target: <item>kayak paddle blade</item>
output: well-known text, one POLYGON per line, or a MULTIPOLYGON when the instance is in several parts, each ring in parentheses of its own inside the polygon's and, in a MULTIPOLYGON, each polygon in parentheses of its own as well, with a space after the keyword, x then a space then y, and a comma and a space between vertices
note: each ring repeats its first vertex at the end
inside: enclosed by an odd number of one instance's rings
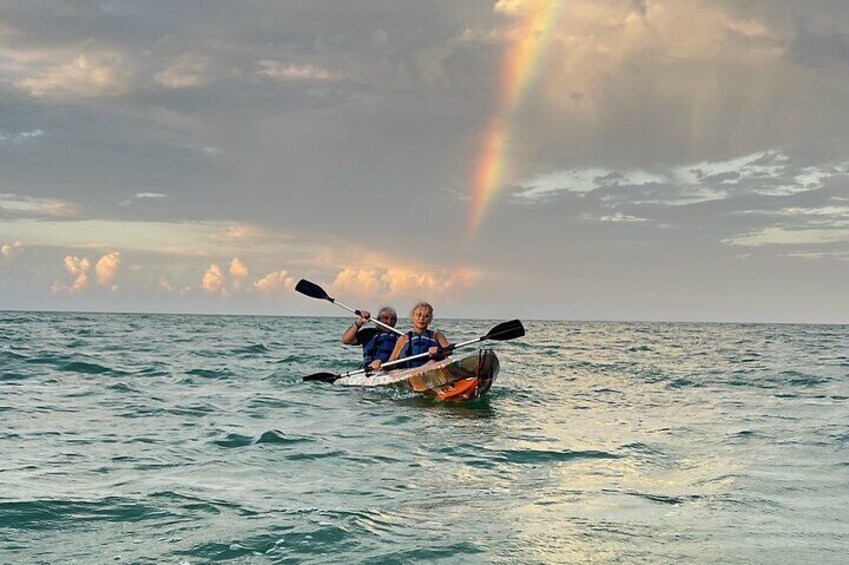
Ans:
POLYGON ((498 324, 489 331, 483 338, 487 340, 495 340, 502 341, 515 339, 525 335, 525 330, 520 320, 516 319, 498 324))
POLYGON ((313 298, 333 301, 321 287, 305 279, 301 279, 296 285, 295 290, 300 293, 313 298))
POLYGON ((303 382, 312 382, 316 381, 321 382, 332 383, 336 381, 341 376, 333 374, 324 372, 322 373, 318 373, 312 374, 307 376, 302 379, 303 382))
POLYGON ((362 345, 366 344, 370 341, 377 335, 381 333, 381 330, 378 328, 365 328, 358 331, 356 335, 357 342, 355 343, 358 345, 362 345))

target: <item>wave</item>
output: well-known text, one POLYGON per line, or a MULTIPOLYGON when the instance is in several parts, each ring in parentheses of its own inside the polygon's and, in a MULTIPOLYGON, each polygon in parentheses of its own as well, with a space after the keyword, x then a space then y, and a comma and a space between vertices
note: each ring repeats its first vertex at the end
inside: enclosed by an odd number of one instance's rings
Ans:
POLYGON ((117 497, 107 497, 98 500, 60 499, 41 499, 6 501, 0 501, 0 528, 8 528, 14 530, 41 530, 64 529, 69 527, 82 529, 88 527, 85 523, 102 521, 111 522, 134 522, 151 519, 158 519, 170 514, 161 508, 129 499, 117 497))

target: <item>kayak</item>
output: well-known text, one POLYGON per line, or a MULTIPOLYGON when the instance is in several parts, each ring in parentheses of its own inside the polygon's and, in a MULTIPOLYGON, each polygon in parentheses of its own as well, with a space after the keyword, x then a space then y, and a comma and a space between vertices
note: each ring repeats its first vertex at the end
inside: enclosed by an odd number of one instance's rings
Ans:
POLYGON ((420 367, 379 372, 369 375, 358 374, 337 379, 334 384, 355 387, 383 387, 390 386, 404 388, 433 397, 441 401, 464 401, 476 398, 484 394, 489 390, 499 371, 499 361, 494 351, 487 349, 482 349, 474 353, 461 357, 450 357, 443 360, 430 362, 420 367))

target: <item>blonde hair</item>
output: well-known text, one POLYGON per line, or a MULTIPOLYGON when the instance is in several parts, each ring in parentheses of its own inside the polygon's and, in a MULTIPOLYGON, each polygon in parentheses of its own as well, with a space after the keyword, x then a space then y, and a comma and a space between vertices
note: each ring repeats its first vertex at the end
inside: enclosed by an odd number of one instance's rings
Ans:
POLYGON ((427 308, 432 316, 434 310, 432 306, 426 302, 419 302, 411 309, 410 314, 410 318, 412 319, 416 311, 422 308, 427 308))

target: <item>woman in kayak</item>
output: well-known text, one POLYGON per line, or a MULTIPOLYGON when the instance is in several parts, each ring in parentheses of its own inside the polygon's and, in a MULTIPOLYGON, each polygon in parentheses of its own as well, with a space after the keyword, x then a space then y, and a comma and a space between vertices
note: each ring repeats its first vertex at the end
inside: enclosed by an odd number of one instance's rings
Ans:
MULTIPOLYGON (((373 337, 370 333, 363 342, 358 332, 370 319, 370 312, 363 310, 355 321, 345 332, 342 337, 342 342, 347 345, 362 344, 363 348, 363 368, 379 369, 380 364, 388 360, 396 345, 397 335, 381 327, 366 331, 374 331, 373 337)), ((397 312, 390 306, 385 306, 380 309, 377 319, 388 326, 394 327, 397 321, 397 312)))
POLYGON ((432 360, 444 356, 443 349, 449 346, 447 339, 441 332, 427 329, 433 318, 433 308, 429 303, 421 302, 414 306, 410 313, 412 328, 407 334, 398 338, 389 360, 391 361, 428 352, 429 357, 424 357, 408 362, 407 367, 418 367, 432 360))

